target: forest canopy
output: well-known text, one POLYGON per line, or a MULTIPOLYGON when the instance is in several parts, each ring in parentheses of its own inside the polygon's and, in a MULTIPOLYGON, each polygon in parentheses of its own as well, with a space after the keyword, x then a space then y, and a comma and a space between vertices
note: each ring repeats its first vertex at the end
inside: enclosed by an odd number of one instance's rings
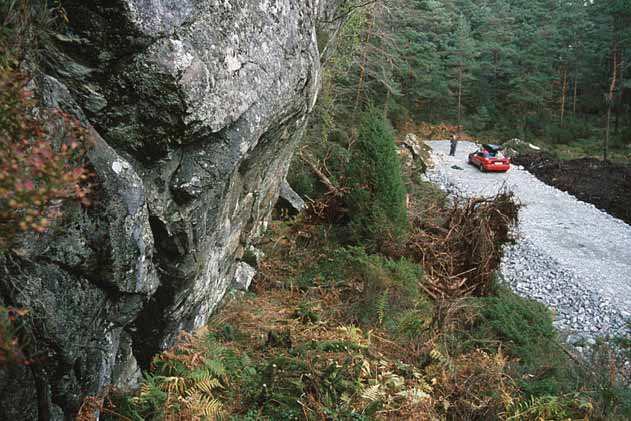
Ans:
POLYGON ((345 63, 337 72, 339 98, 346 98, 347 108, 356 109, 359 105, 378 104, 394 122, 407 118, 435 122, 449 121, 472 133, 489 135, 505 140, 515 137, 530 141, 539 140, 555 144, 582 142, 598 147, 592 154, 606 153, 605 148, 626 148, 631 142, 631 80, 629 73, 631 54, 631 0, 562 1, 553 0, 390 0, 375 3, 361 15, 355 15, 357 33, 347 30, 357 41, 352 63, 345 63))

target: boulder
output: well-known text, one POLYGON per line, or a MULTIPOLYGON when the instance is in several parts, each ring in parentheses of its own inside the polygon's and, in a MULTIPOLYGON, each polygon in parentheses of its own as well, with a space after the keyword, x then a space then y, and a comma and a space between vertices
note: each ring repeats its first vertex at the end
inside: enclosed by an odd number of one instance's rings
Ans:
POLYGON ((412 153, 414 159, 418 159, 422 157, 421 147, 420 147, 417 136, 413 133, 409 133, 404 137, 403 143, 412 153))
POLYGON ((288 209, 294 213, 299 213, 303 211, 306 206, 305 202, 292 188, 287 181, 283 181, 280 186, 279 199, 278 204, 283 208, 288 209))
POLYGON ((43 105, 59 107, 78 118, 91 132, 95 143, 89 157, 99 182, 92 207, 66 206, 58 227, 43 235, 30 234, 21 239, 20 254, 0 257, 0 299, 7 305, 29 308, 31 338, 27 352, 43 357, 17 374, 0 368, 0 419, 10 419, 21 413, 24 419, 73 417, 85 396, 98 394, 108 383, 124 388, 136 385, 140 368, 147 368, 154 354, 172 345, 180 330, 193 330, 205 324, 236 276, 246 287, 254 270, 240 260, 265 229, 293 154, 317 98, 321 74, 318 38, 332 28, 338 0, 93 0, 66 0, 63 5, 70 22, 64 33, 55 36, 56 66, 33 80, 43 105))
POLYGON ((253 279, 256 274, 256 270, 248 264, 244 262, 238 264, 235 274, 233 283, 233 287, 238 290, 244 291, 248 290, 253 279))

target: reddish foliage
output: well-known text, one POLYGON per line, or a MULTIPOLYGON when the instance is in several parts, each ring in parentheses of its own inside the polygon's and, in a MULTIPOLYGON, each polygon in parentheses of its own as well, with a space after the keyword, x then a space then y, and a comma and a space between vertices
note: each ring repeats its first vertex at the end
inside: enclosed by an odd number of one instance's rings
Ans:
POLYGON ((18 343, 19 319, 27 314, 26 310, 9 307, 7 308, 0 306, 0 366, 9 363, 28 364, 29 360, 24 355, 21 348, 18 343))
POLYGON ((0 69, 0 249, 9 247, 19 231, 33 230, 37 232, 43 232, 48 228, 52 220, 60 215, 59 207, 64 200, 77 200, 86 205, 90 204, 88 197, 89 187, 86 182, 90 175, 83 165, 88 136, 87 131, 78 121, 67 114, 56 109, 40 109, 35 113, 37 104, 26 87, 24 78, 14 71, 0 69))

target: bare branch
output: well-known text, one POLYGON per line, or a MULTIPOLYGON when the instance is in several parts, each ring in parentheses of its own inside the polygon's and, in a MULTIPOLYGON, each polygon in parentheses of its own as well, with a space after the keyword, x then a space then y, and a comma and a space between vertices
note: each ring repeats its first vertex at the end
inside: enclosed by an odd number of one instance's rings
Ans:
POLYGON ((334 23, 340 20, 344 19, 352 14, 355 10, 366 7, 379 2, 383 0, 370 0, 360 4, 352 6, 344 13, 341 14, 335 17, 330 20, 323 20, 320 22, 331 24, 329 23, 334 23))

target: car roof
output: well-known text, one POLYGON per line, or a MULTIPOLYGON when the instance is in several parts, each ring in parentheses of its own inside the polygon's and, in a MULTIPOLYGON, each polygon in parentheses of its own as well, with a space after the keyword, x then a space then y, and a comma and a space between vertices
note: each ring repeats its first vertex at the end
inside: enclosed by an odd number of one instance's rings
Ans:
POLYGON ((502 146, 494 144, 482 144, 483 147, 488 150, 492 152, 496 152, 501 150, 503 149, 502 146))

